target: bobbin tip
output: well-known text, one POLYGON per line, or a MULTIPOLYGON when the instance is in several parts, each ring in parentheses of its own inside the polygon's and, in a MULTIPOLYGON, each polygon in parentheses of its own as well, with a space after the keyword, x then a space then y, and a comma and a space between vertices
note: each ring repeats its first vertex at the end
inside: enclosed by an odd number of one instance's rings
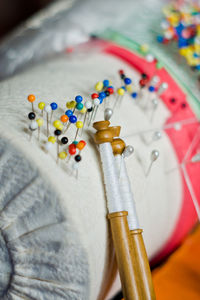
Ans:
POLYGON ((110 124, 111 123, 107 120, 103 120, 105 121, 100 121, 93 123, 93 128, 94 128, 98 131, 108 129, 108 128, 110 124))
POLYGON ((114 156, 115 155, 122 155, 122 153, 123 153, 126 146, 124 141, 122 139, 118 138, 114 139, 111 143, 111 144, 114 156))
POLYGON ((109 129, 112 133, 113 137, 119 137, 121 129, 121 126, 111 126, 113 127, 109 127, 109 129))

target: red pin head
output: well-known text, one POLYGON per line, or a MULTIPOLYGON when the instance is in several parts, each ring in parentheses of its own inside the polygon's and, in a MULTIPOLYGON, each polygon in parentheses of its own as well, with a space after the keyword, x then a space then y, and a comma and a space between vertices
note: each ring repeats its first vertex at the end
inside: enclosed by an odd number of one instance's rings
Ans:
POLYGON ((95 99, 99 97, 100 96, 96 93, 93 93, 91 96, 92 99, 95 99))

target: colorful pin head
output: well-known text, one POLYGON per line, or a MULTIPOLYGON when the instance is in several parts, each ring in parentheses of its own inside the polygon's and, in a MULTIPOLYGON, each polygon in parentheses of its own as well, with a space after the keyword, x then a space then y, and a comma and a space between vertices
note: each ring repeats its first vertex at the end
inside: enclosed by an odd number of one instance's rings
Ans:
POLYGON ((76 145, 72 143, 72 145, 71 143, 68 147, 68 151, 70 155, 75 155, 76 153, 76 145))
POLYGON ((58 107, 57 103, 53 102, 50 104, 52 111, 53 111, 57 109, 58 107))
POLYGON ((99 94, 95 93, 94 92, 91 96, 91 100, 92 98, 93 100, 99 97, 99 94))
POLYGON ((71 115, 69 118, 70 123, 76 123, 77 121, 77 117, 75 115, 71 115))
POLYGON ((66 107, 69 109, 74 109, 76 106, 77 102, 73 100, 71 101, 66 103, 66 107))
POLYGON ((84 106, 80 111, 81 114, 85 114, 87 111, 86 107, 84 106))
POLYGON ((101 82, 97 82, 95 86, 95 90, 99 92, 104 88, 104 86, 103 82, 99 81, 101 82))
POLYGON ((69 118, 73 115, 73 111, 72 110, 68 110, 65 112, 65 116, 66 114, 69 118))
POLYGON ((70 118, 66 115, 62 115, 60 118, 60 119, 62 123, 66 123, 69 119, 70 118))
POLYGON ((58 155, 61 160, 62 160, 66 159, 67 155, 68 154, 64 151, 63 151, 58 154, 58 155))
POLYGON ((56 140, 55 136, 49 136, 48 138, 48 142, 53 143, 51 144, 55 144, 56 140))
POLYGON ((82 96, 78 95, 75 97, 75 101, 78 103, 81 103, 83 99, 82 96))
POLYGON ((77 145, 76 144, 77 149, 81 151, 82 150, 83 150, 86 145, 86 142, 84 140, 80 140, 82 141, 79 141, 77 145))
POLYGON ((97 98, 96 96, 97 99, 99 97, 99 99, 103 99, 102 100, 106 98, 106 93, 104 92, 100 92, 97 98))
POLYGON ((43 102, 39 102, 38 105, 38 107, 42 112, 45 106, 45 103, 43 102))
POLYGON ((130 85, 132 82, 133 81, 129 78, 127 76, 124 80, 125 85, 130 85))
POLYGON ((103 81, 103 85, 104 87, 108 87, 110 83, 109 80, 108 81, 107 79, 103 81))
POLYGON ((121 96, 123 96, 125 92, 126 91, 122 88, 118 88, 117 90, 117 94, 121 96))
POLYGON ((31 94, 30 95, 29 94, 27 98, 30 103, 33 103, 36 99, 35 95, 31 94))
POLYGON ((76 127, 79 129, 81 129, 83 126, 83 122, 81 121, 77 121, 76 123, 76 127))
POLYGON ((42 118, 38 118, 36 121, 38 125, 38 127, 42 127, 44 123, 44 120, 42 118))
POLYGON ((62 130, 63 129, 63 125, 60 120, 56 120, 53 122, 53 126, 57 129, 62 130))
POLYGON ((81 111, 83 108, 85 106, 81 103, 77 103, 76 108, 77 110, 81 111))

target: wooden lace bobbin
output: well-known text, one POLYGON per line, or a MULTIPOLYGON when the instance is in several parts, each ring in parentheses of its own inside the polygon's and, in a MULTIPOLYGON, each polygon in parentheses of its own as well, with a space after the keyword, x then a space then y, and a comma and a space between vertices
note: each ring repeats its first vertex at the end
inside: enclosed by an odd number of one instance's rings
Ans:
MULTIPOLYGON (((107 214, 110 221, 112 235, 116 256, 122 286, 123 294, 126 300, 142 300, 140 291, 136 288, 139 284, 138 278, 135 273, 134 263, 133 248, 127 218, 128 213, 125 211, 118 211, 107 214)), ((100 122, 95 122, 93 125, 94 128, 98 130, 95 135, 94 139, 97 144, 109 143, 113 142, 113 138, 114 132, 120 132, 120 128, 115 127, 115 130, 109 128, 110 122, 108 121, 102 121, 100 122)))
MULTIPOLYGON (((133 230, 130 230, 132 246, 133 246, 134 264, 135 272, 138 279, 139 285, 140 290, 142 297, 141 299, 148 300, 152 300, 156 299, 153 284, 151 272, 147 255, 146 251, 142 234, 143 230, 137 228, 133 230)), ((113 150, 113 154, 116 155, 122 155, 123 152, 125 148, 125 144, 123 140, 117 138, 116 137, 111 144, 113 150)))

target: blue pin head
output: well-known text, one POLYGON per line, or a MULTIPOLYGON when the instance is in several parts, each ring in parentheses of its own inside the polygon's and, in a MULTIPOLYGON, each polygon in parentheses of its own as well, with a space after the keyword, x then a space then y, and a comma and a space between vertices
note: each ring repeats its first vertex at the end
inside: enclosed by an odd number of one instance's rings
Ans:
POLYGON ((77 121, 77 117, 75 115, 71 115, 69 118, 70 123, 76 123, 77 121))
POLYGON ((137 98, 137 94, 138 96, 137 92, 134 92, 131 94, 132 98, 135 98, 133 99, 137 98))
POLYGON ((108 81, 107 79, 103 81, 103 83, 104 87, 108 87, 109 85, 109 79, 108 81))
POLYGON ((99 99, 103 99, 107 97, 106 96, 105 92, 100 92, 99 95, 99 99))
POLYGON ((75 97, 75 101, 78 103, 81 103, 83 99, 82 96, 78 95, 75 97))
POLYGON ((149 86, 149 88, 148 88, 150 92, 154 92, 155 91, 155 87, 153 86, 149 86))
POLYGON ((73 115, 73 111, 72 110, 68 110, 65 112, 65 116, 66 114, 69 118, 73 115))
POLYGON ((124 82, 126 85, 130 85, 132 82, 133 81, 129 78, 127 76, 124 80, 124 82))
POLYGON ((52 110, 56 110, 58 107, 57 103, 53 102, 50 104, 52 110))

